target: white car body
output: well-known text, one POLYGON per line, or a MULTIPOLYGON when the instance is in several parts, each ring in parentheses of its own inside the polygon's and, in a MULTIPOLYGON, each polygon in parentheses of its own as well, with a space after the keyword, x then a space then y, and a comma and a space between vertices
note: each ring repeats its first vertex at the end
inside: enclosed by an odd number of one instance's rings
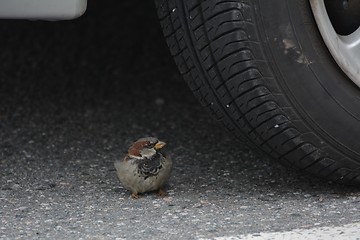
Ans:
POLYGON ((68 20, 76 18, 81 16, 86 10, 87 4, 87 0, 0 0, 0 18, 9 19, 25 19, 48 20, 68 20))

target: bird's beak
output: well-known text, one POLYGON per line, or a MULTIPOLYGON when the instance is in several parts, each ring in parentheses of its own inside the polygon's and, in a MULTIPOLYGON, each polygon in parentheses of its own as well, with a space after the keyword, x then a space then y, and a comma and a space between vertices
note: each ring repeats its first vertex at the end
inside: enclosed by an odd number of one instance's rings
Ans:
POLYGON ((156 150, 163 148, 166 144, 165 142, 160 141, 156 143, 154 147, 156 150))

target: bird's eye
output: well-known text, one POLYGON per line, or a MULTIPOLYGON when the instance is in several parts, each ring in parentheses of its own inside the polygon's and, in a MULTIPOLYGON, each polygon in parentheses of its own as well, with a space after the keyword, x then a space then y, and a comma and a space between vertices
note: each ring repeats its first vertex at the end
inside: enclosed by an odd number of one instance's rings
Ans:
POLYGON ((144 144, 143 147, 146 148, 150 149, 155 147, 155 146, 158 141, 146 141, 142 144, 144 144))
POLYGON ((146 142, 145 146, 146 148, 150 148, 154 146, 149 142, 146 142))

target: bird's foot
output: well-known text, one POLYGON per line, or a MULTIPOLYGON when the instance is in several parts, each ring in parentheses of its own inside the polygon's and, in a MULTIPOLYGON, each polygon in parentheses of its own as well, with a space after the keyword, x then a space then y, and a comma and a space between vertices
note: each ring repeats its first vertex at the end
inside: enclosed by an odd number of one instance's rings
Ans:
POLYGON ((131 195, 132 198, 134 199, 138 199, 141 197, 137 194, 139 193, 133 192, 131 195))
POLYGON ((161 188, 160 188, 157 193, 158 196, 162 197, 162 198, 167 196, 169 194, 165 193, 167 192, 165 191, 161 188))

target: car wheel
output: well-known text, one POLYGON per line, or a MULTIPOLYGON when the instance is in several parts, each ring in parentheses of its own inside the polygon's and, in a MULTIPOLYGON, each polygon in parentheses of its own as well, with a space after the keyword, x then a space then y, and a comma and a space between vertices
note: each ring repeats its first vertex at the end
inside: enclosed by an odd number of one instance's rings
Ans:
POLYGON ((156 0, 158 14, 168 46, 182 75, 195 95, 204 106, 211 110, 216 119, 221 120, 227 128, 242 140, 254 144, 268 154, 282 163, 327 179, 348 184, 356 184, 360 182, 360 104, 360 76, 359 71, 360 55, 359 4, 350 1, 302 0, 205 0, 156 0), (336 17, 350 16, 347 21, 337 24, 336 17), (335 42, 342 42, 342 47, 330 45, 335 42), (332 42, 328 38, 335 38, 332 42))

